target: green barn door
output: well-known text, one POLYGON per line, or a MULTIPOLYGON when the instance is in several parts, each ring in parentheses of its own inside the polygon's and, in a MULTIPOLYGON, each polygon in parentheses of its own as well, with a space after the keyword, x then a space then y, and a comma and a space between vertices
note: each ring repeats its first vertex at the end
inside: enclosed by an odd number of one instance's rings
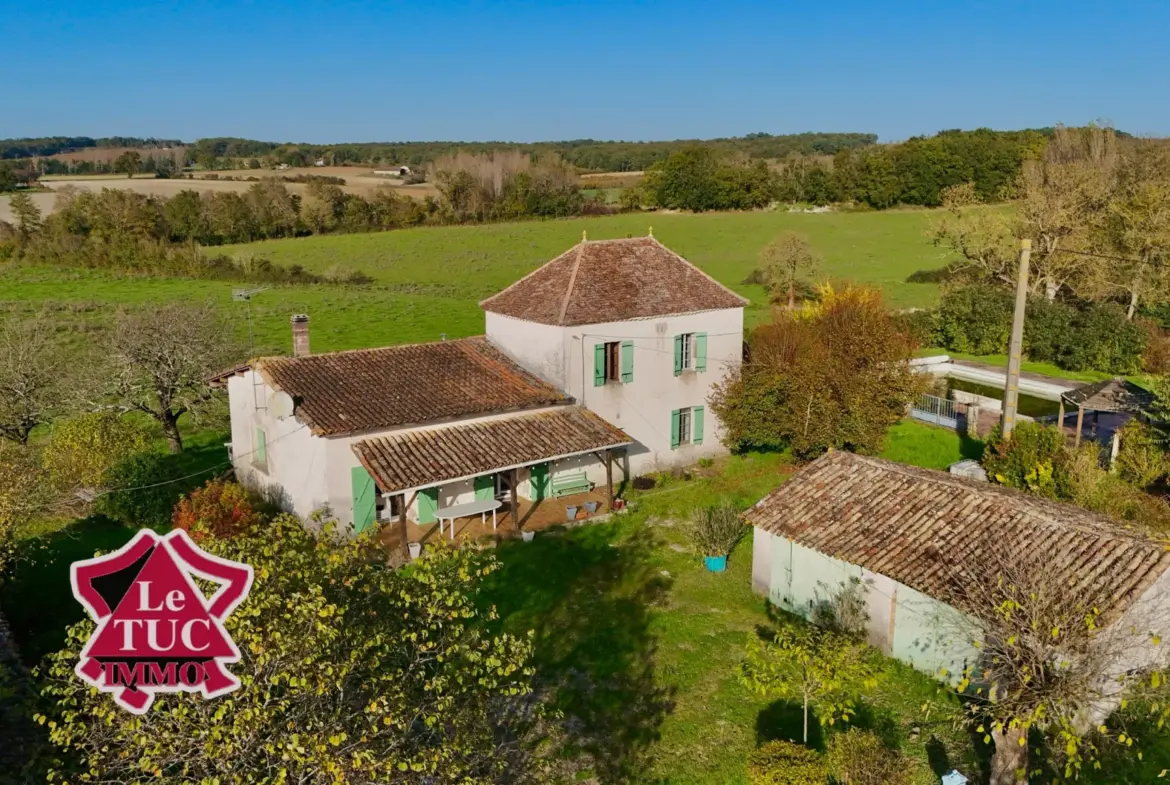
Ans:
POLYGON ((420 491, 418 495, 418 524, 427 524, 436 522, 436 513, 438 506, 438 488, 429 488, 420 491))
POLYGON ((361 533, 375 521, 375 484, 371 477, 364 467, 358 466, 351 469, 351 486, 353 510, 353 524, 355 533, 361 533))
POLYGON ((490 500, 494 498, 495 486, 495 475, 485 475, 474 478, 474 497, 476 501, 490 500))
POLYGON ((549 477, 549 463, 540 463, 532 466, 530 470, 530 483, 532 500, 537 501, 547 498, 549 491, 550 478, 549 477))

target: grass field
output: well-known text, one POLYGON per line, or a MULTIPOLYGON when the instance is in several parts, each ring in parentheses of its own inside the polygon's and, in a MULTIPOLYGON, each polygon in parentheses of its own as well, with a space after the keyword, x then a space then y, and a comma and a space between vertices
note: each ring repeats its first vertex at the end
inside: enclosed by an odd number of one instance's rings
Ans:
MULTIPOLYGON (((643 214, 477 226, 431 227, 372 234, 320 236, 224 247, 226 254, 252 254, 285 265, 298 264, 317 272, 341 265, 369 273, 376 281, 368 287, 307 286, 274 288, 258 296, 252 304, 258 347, 272 349, 288 345, 288 315, 302 311, 311 315, 313 349, 319 351, 423 341, 482 333, 484 320, 476 302, 500 290, 579 241, 584 230, 592 240, 644 234, 652 224, 656 237, 753 302, 746 313, 749 324, 765 319, 768 308, 762 287, 740 283, 754 269, 759 251, 781 230, 803 231, 824 258, 823 277, 882 286, 892 307, 927 306, 937 301, 936 285, 905 282, 913 271, 942 266, 945 257, 922 236, 932 214, 926 210, 812 215, 780 213, 643 214)), ((0 303, 9 308, 35 308, 46 302, 84 322, 98 319, 117 306, 180 299, 221 303, 244 330, 244 305, 231 302, 232 282, 116 276, 95 271, 7 267, 0 267, 0 303)))

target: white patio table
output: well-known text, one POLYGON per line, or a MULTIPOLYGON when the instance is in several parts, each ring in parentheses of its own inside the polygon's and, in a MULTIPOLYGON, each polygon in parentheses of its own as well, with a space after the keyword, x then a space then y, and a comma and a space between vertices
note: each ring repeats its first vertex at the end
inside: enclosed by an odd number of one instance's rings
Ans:
POLYGON ((450 539, 454 540, 454 519, 473 516, 480 513, 482 522, 486 525, 486 512, 491 511, 493 518, 493 532, 496 528, 497 522, 496 511, 502 506, 502 502, 495 499, 488 500, 478 500, 437 509, 435 515, 438 522, 441 536, 443 529, 443 521, 447 519, 450 523, 450 539))

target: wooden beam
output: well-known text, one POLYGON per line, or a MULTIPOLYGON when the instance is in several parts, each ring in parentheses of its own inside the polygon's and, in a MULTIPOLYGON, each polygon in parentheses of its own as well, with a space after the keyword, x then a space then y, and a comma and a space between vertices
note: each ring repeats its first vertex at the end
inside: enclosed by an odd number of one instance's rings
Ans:
POLYGON ((410 561, 408 541, 407 508, 408 506, 405 493, 400 495, 401 504, 398 517, 400 533, 402 544, 402 555, 405 561, 410 561))
MULTIPOLYGON (((1064 399, 1062 395, 1059 402, 1058 417, 1058 425, 1063 439, 1065 435, 1063 428, 1064 428, 1065 411, 1064 406, 1064 399)), ((1062 442, 1064 445, 1066 442, 1062 442)))
POLYGON ((518 498, 518 469, 513 468, 510 473, 510 481, 509 479, 510 492, 511 517, 515 525, 516 531, 520 531, 520 524, 518 498))
POLYGON ((612 450, 606 449, 605 454, 606 480, 608 501, 607 512, 612 512, 614 500, 612 464, 612 450))
POLYGON ((1078 405, 1078 411, 1074 447, 1079 447, 1081 442, 1083 424, 1084 412, 1083 406, 1078 405))

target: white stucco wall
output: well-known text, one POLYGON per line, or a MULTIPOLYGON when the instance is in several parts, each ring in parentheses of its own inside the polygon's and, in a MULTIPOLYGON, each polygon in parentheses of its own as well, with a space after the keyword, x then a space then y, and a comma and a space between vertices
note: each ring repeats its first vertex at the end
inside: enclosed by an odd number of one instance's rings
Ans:
MULTIPOLYGON (((279 418, 273 415, 273 389, 251 370, 228 381, 233 457, 237 476, 242 484, 271 496, 285 509, 304 518, 317 511, 326 510, 343 525, 353 525, 352 469, 361 465, 351 447, 356 442, 418 428, 384 430, 332 437, 316 436, 294 416, 279 418), (262 428, 267 436, 267 466, 259 467, 254 464, 255 428, 262 428)), ((583 470, 596 487, 604 488, 606 477, 604 462, 589 454, 554 461, 550 469, 551 476, 583 470)), ((439 506, 448 506, 474 500, 473 480, 459 480, 440 486, 439 506)), ((540 410, 461 418, 426 424, 426 428, 445 427, 510 418, 540 410)), ((531 496, 528 468, 520 468, 518 494, 525 499, 531 496)), ((616 485, 623 476, 619 452, 615 451, 614 480, 616 485)), ((408 518, 417 521, 418 499, 408 508, 408 518)))
POLYGON ((743 339, 743 308, 733 308, 681 315, 570 327, 558 327, 525 322, 491 313, 486 313, 486 336, 521 365, 560 387, 576 400, 626 432, 636 441, 629 451, 631 473, 637 475, 726 453, 721 441, 723 429, 706 401, 713 385, 741 363, 743 339), (627 340, 634 341, 634 381, 593 386, 594 348, 596 344, 627 340), (707 366, 705 372, 690 371, 674 376, 674 337, 680 333, 707 333, 707 366), (694 406, 706 406, 703 444, 671 448, 671 411, 694 406))

